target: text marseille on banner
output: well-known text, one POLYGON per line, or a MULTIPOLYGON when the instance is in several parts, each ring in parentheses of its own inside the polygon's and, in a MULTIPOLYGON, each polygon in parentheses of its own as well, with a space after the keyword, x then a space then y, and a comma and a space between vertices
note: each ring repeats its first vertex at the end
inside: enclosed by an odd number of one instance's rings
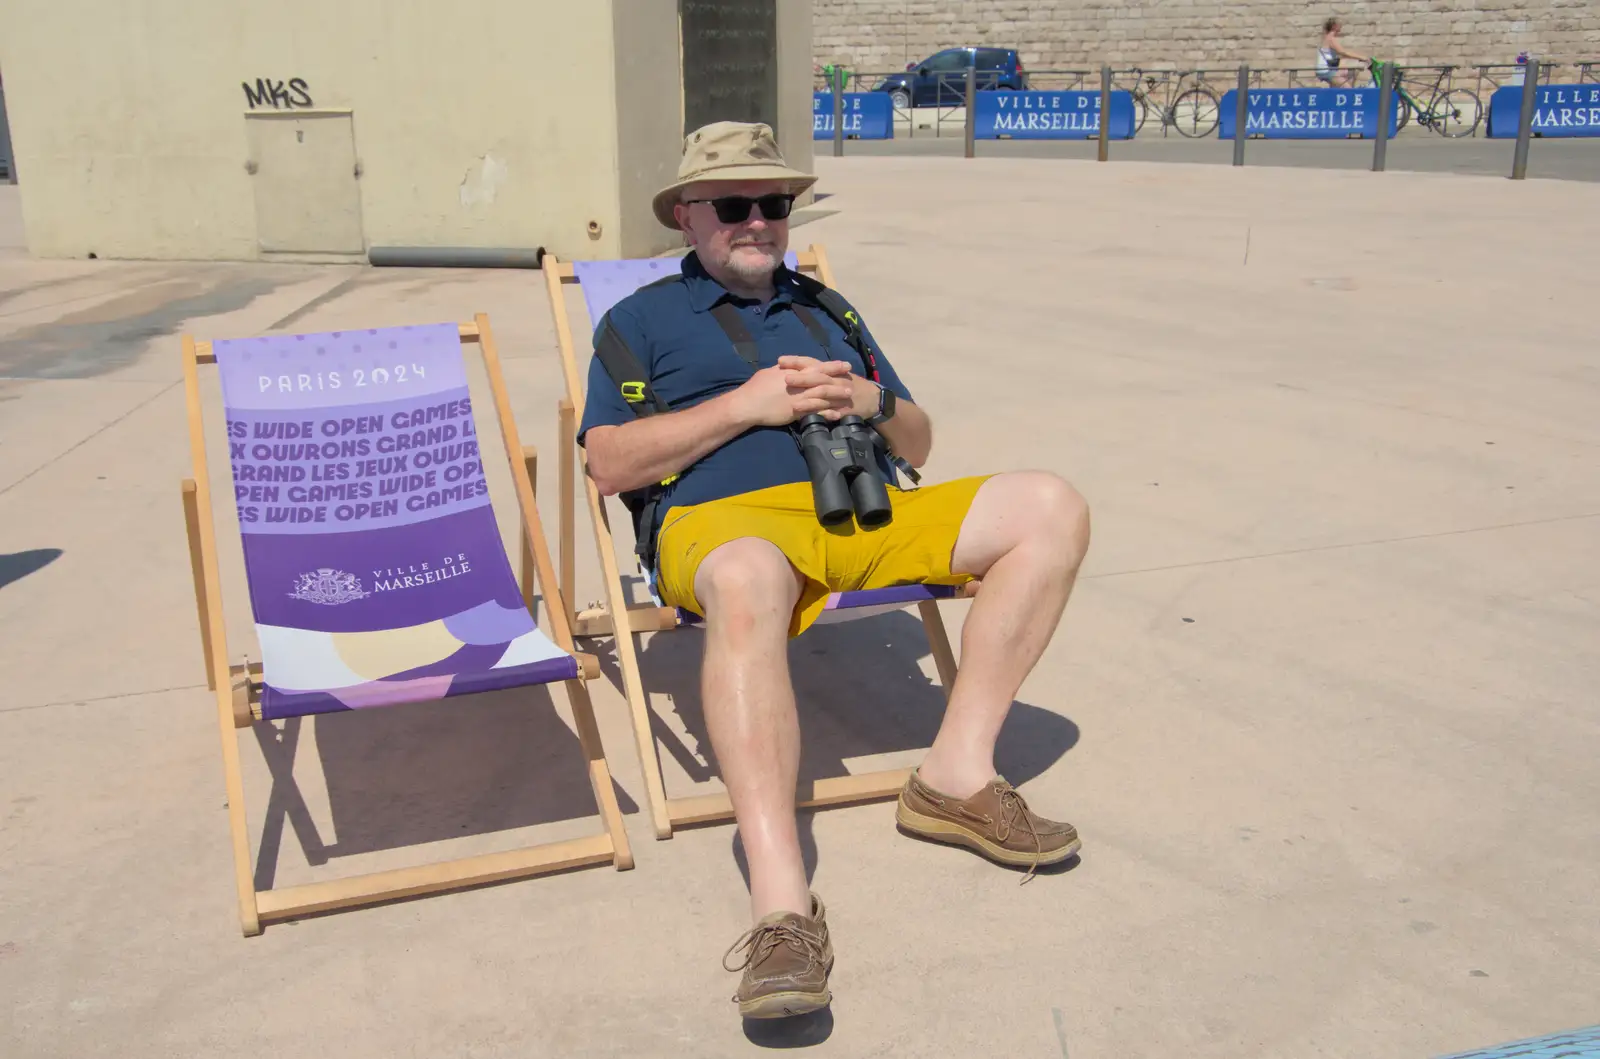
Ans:
MULTIPOLYGON (((1379 91, 1375 88, 1305 88, 1301 89, 1252 89, 1247 94, 1246 134, 1251 137, 1293 139, 1374 138, 1378 130, 1379 91)), ((1235 134, 1237 89, 1229 89, 1220 100, 1218 133, 1221 139, 1233 139, 1235 134)), ((1398 127, 1398 108, 1391 107, 1388 134, 1393 135, 1398 127)))
MULTIPOLYGON (((974 137, 980 139, 1082 139, 1099 137, 1100 95, 1099 91, 1050 90, 1046 91, 982 91, 976 97, 974 137)), ((1110 116, 1107 136, 1113 139, 1128 139, 1134 135, 1134 115, 1132 94, 1125 90, 1113 90, 1110 94, 1110 116)))

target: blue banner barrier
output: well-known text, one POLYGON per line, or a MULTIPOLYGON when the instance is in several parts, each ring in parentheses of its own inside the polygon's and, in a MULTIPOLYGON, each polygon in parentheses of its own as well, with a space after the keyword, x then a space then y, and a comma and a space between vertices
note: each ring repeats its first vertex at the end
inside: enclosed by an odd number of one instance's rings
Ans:
MULTIPOLYGON (((1007 91, 987 90, 976 93, 975 138, 1051 139, 1098 138, 1100 93, 1096 91, 1007 91)), ((1134 113, 1131 92, 1114 89, 1110 95, 1109 139, 1128 139, 1134 135, 1134 113)))
MULTIPOLYGON (((893 139, 893 107, 889 94, 880 92, 863 93, 844 93, 842 105, 843 131, 846 138, 869 139, 893 139)), ((833 96, 831 92, 815 92, 813 100, 813 139, 832 139, 834 134, 833 96)))
MULTIPOLYGON (((1344 138, 1357 135, 1367 138, 1375 138, 1378 128, 1379 93, 1377 88, 1252 89, 1247 94, 1246 134, 1251 137, 1274 138, 1344 138)), ((1231 139, 1235 136, 1237 88, 1224 93, 1220 101, 1218 134, 1221 139, 1231 139)), ((1398 105, 1393 105, 1390 112, 1389 135, 1394 136, 1398 121, 1398 105)))
MULTIPOLYGON (((1600 84, 1560 84, 1538 86, 1532 123, 1533 136, 1564 137, 1600 136, 1600 84)), ((1517 135, 1522 91, 1522 86, 1506 86, 1495 90, 1490 99, 1488 137, 1513 138, 1517 135)))

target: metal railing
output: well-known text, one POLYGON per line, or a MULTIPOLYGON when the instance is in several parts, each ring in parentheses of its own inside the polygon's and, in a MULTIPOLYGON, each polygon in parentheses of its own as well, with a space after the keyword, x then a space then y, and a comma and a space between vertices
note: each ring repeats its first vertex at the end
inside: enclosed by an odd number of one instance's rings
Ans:
MULTIPOLYGON (((1517 63, 1401 65, 1394 101, 1398 131, 1413 123, 1447 136, 1486 136, 1489 98, 1497 88, 1521 84, 1528 67, 1517 63)), ((1112 89, 1127 90, 1134 98, 1134 136, 1171 135, 1199 138, 1217 134, 1222 95, 1235 87, 1238 67, 1131 66, 1111 68, 1112 89)), ((845 70, 845 92, 886 92, 891 101, 894 136, 971 136, 965 108, 968 70, 942 71, 921 76, 914 69, 885 71, 845 70)), ((1328 88, 1330 80, 1315 67, 1247 67, 1248 87, 1267 89, 1328 88)), ((1025 70, 1019 81, 1025 90, 1099 91, 1100 69, 1062 69, 1025 70)), ((1538 84, 1600 84, 1600 59, 1539 60, 1538 84)), ((999 70, 973 70, 975 91, 1009 90, 1014 87, 999 70)), ((1357 65, 1340 68, 1359 89, 1378 86, 1372 68, 1357 65)), ((815 90, 830 91, 827 77, 818 73, 815 90)))

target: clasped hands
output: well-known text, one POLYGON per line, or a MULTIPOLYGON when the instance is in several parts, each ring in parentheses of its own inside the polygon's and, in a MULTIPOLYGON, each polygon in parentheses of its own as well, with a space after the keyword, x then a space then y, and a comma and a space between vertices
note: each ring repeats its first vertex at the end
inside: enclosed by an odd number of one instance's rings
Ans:
POLYGON ((878 413, 879 387, 870 380, 854 375, 848 362, 838 360, 824 361, 808 356, 782 356, 776 365, 759 370, 733 394, 741 420, 753 426, 784 427, 807 415, 818 414, 833 422, 846 415, 855 415, 865 419, 878 413))

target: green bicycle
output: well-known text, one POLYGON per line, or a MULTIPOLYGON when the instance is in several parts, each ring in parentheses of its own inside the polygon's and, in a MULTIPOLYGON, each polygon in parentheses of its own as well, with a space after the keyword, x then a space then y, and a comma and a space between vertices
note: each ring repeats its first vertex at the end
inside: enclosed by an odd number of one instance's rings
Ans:
POLYGON ((1447 87, 1454 66, 1437 67, 1438 74, 1431 83, 1424 78, 1410 76, 1396 63, 1374 58, 1370 64, 1375 86, 1381 86, 1385 67, 1393 66, 1395 73, 1396 133, 1402 130, 1415 114, 1419 125, 1448 138, 1458 138, 1474 134, 1483 116, 1481 101, 1471 89, 1447 87), (1426 106, 1417 97, 1423 94, 1429 95, 1426 106))

